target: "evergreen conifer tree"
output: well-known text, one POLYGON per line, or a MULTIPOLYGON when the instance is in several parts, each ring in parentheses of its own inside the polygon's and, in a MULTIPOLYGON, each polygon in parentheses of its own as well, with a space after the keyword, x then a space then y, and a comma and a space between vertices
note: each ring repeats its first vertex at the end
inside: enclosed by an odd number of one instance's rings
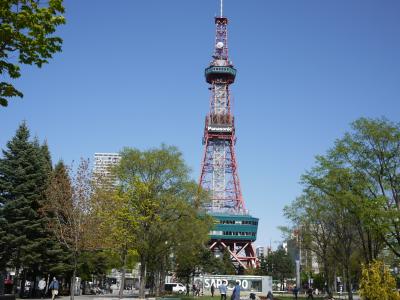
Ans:
POLYGON ((15 135, 7 144, 6 149, 2 151, 4 156, 0 159, 0 221, 1 225, 0 244, 0 267, 2 271, 6 266, 15 267, 17 275, 21 269, 23 273, 22 279, 29 275, 44 271, 45 264, 49 258, 49 252, 58 245, 53 244, 55 240, 47 229, 46 217, 41 213, 41 209, 45 203, 45 190, 49 181, 51 165, 50 153, 46 144, 40 146, 39 139, 29 140, 30 132, 25 122, 20 125, 15 135))

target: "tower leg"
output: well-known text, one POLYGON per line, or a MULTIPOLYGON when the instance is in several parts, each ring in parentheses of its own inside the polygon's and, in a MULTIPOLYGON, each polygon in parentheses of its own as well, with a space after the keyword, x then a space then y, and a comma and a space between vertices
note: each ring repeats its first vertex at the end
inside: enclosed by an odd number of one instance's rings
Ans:
POLYGON ((227 240, 222 241, 211 241, 209 247, 210 250, 214 253, 220 252, 224 250, 228 251, 231 260, 233 264, 238 272, 241 268, 245 270, 250 269, 256 268, 258 264, 258 261, 256 257, 253 244, 250 242, 235 242, 227 240))

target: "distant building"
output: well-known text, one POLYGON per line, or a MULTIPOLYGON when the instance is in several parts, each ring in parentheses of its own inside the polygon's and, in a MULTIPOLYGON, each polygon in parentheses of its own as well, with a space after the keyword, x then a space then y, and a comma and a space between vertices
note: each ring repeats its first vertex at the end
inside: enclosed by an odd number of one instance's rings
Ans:
POLYGON ((288 242, 284 242, 282 243, 282 247, 285 251, 287 255, 288 253, 288 242))
POLYGON ((118 153, 95 153, 94 158, 94 169, 93 171, 95 175, 107 178, 110 178, 111 175, 110 170, 111 167, 117 165, 120 161, 122 156, 118 153))
POLYGON ((267 257, 269 253, 272 250, 268 247, 264 246, 260 246, 256 248, 256 256, 259 257, 267 257))
POLYGON ((287 241, 287 252, 294 261, 298 260, 300 263, 300 269, 306 272, 311 272, 317 275, 320 271, 319 263, 317 257, 315 253, 311 251, 310 246, 305 247, 305 245, 302 241, 302 237, 299 230, 295 230, 292 235, 292 238, 287 241))

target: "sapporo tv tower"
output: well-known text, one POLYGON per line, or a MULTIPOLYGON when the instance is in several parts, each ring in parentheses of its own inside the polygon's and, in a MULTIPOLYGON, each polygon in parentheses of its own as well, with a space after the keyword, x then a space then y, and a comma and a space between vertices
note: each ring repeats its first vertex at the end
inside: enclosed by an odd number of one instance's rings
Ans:
POLYGON ((242 195, 238 173, 238 167, 234 147, 236 142, 234 118, 231 109, 230 85, 235 81, 236 71, 228 55, 228 38, 227 31, 228 19, 223 16, 223 0, 221 0, 221 12, 219 17, 215 17, 216 29, 214 51, 210 65, 205 70, 205 78, 211 89, 210 110, 205 120, 203 143, 205 145, 199 184, 211 193, 211 201, 206 207, 206 211, 215 218, 215 225, 210 234, 210 248, 217 256, 226 251, 230 254, 232 262, 238 271, 256 267, 257 261, 253 245, 256 238, 258 223, 258 219, 250 216, 246 209, 242 195))

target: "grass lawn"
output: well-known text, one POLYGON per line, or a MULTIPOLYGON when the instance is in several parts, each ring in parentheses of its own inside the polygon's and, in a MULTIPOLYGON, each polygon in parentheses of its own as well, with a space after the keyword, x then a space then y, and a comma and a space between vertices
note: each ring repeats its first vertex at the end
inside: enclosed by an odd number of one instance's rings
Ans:
MULTIPOLYGON (((220 297, 218 296, 213 297, 209 296, 193 297, 190 296, 190 297, 179 295, 170 295, 162 297, 165 298, 173 298, 183 300, 220 300, 220 297)), ((295 298, 292 296, 284 296, 276 295, 275 297, 274 295, 274 300, 292 300, 295 298)), ((314 296, 314 300, 323 300, 323 298, 317 297, 314 296)), ((306 299, 306 297, 302 297, 300 296, 297 298, 302 299, 306 299)), ((231 299, 229 298, 231 297, 227 297, 227 300, 231 299)))
MULTIPOLYGON (((274 298, 274 300, 292 300, 295 298, 292 296, 287 296, 275 295, 274 298)), ((301 300, 307 299, 307 296, 305 295, 300 295, 299 294, 298 299, 301 300)), ((324 298, 320 297, 316 297, 314 294, 314 300, 324 300, 324 298)))

